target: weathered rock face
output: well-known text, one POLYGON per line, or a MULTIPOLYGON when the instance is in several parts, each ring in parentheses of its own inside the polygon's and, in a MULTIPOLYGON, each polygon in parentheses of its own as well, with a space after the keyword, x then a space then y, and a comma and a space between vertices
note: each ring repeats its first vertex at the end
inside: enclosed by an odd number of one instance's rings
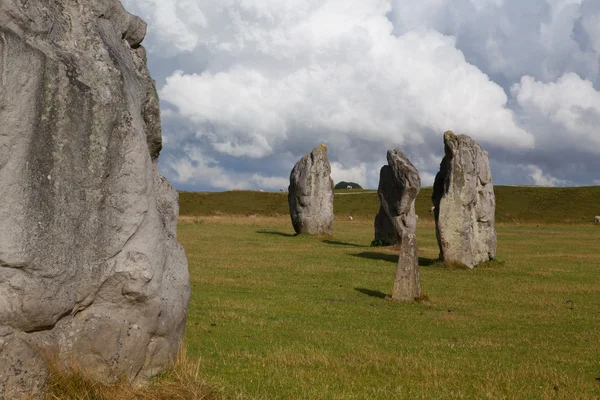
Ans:
POLYGON ((420 178, 417 170, 400 149, 394 149, 387 152, 388 165, 381 168, 378 192, 381 204, 380 210, 375 220, 375 239, 384 240, 391 244, 397 244, 399 251, 399 258, 397 272, 392 294, 393 299, 404 301, 411 301, 420 295, 420 283, 418 261, 418 254, 416 238, 416 225, 415 200, 420 190, 420 178))
POLYGON ((0 193, 0 378, 0 398, 12 398, 41 389, 46 375, 43 356, 50 353, 65 361, 77 363, 86 373, 103 380, 113 379, 124 372, 132 382, 141 383, 160 372, 175 357, 183 335, 190 289, 186 257, 175 236, 178 211, 177 192, 157 173, 156 164, 162 143, 158 96, 146 66, 145 50, 140 44, 145 34, 145 22, 127 13, 117 0, 60 1, 0 1, 0 193))
POLYGON ((330 176, 331 168, 327 156, 326 146, 322 145, 313 149, 311 153, 307 154, 297 162, 290 175, 290 184, 288 192, 288 198, 290 214, 295 233, 307 233, 313 235, 332 235, 332 228, 334 217, 333 209, 334 191, 334 184, 330 176))
POLYGON ((444 133, 445 155, 440 166, 440 170, 436 176, 432 198, 436 225, 436 233, 440 250, 440 259, 452 262, 459 262, 471 268, 478 264, 495 258, 496 248, 496 234, 494 226, 495 216, 495 199, 488 155, 476 142, 466 135, 457 135, 449 131, 444 133))
POLYGON ((380 201, 380 208, 378 213, 375 218, 374 227, 375 234, 373 240, 383 242, 392 245, 400 243, 400 233, 394 225, 390 216, 386 210, 391 208, 390 212, 397 217, 393 206, 389 204, 394 204, 395 200, 394 196, 398 196, 397 189, 397 182, 395 182, 393 169, 388 165, 384 165, 380 171, 380 177, 378 189, 378 194, 380 201))

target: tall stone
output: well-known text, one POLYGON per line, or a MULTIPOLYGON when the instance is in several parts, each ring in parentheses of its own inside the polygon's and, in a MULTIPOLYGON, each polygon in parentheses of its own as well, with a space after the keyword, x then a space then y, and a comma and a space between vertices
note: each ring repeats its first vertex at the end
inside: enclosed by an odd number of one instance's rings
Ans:
POLYGON ((495 258, 496 248, 496 234, 494 226, 495 216, 495 199, 488 155, 474 140, 465 135, 456 135, 448 130, 444 135, 445 155, 440 165, 440 170, 436 176, 432 198, 436 225, 436 233, 440 251, 440 259, 450 262, 459 262, 471 268, 478 264, 495 258))
POLYGON ((416 223, 415 200, 420 190, 420 178, 417 170, 402 151, 397 149, 387 151, 388 165, 381 167, 378 193, 381 206, 375 220, 375 239, 383 240, 391 244, 396 244, 399 251, 399 260, 392 295, 393 300, 411 301, 420 295, 420 284, 416 235, 416 223))
MULTIPOLYGON (((380 178, 378 188, 378 195, 380 202, 380 208, 378 213, 375 218, 374 225, 374 240, 389 245, 397 245, 400 241, 400 233, 394 225, 388 212, 386 211, 394 201, 393 197, 396 195, 396 188, 397 184, 394 179, 394 173, 392 167, 385 165, 380 169, 380 178)), ((392 209, 392 212, 395 216, 395 212, 392 209)))
POLYGON ((176 237, 178 194, 157 171, 157 159, 162 145, 158 95, 146 65, 145 49, 140 45, 147 27, 142 20, 126 12, 118 0, 54 1, 0 1, 0 206, 0 398, 17 398, 24 393, 39 394, 47 375, 45 358, 48 354, 69 364, 74 363, 90 376, 107 382, 124 374, 132 383, 141 384, 162 371, 176 357, 184 332, 190 290, 186 256, 176 237))
POLYGON ((334 195, 334 184, 330 176, 331 168, 327 156, 327 149, 326 145, 320 145, 304 156, 297 162, 290 174, 290 184, 288 192, 288 200, 291 219, 295 232, 299 234, 306 233, 313 235, 332 235, 332 228, 334 217, 333 207, 334 195))

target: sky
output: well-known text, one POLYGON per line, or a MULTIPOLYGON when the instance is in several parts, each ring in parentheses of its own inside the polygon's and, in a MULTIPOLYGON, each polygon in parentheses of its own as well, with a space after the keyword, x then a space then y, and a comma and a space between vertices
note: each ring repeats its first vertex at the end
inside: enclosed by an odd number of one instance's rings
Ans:
POLYGON ((366 188, 377 188, 379 173, 388 149, 401 148, 419 171, 423 186, 431 186, 443 155, 443 132, 450 130, 473 137, 489 154, 494 184, 557 186, 600 185, 600 0, 122 0, 126 8, 149 23, 144 45, 148 51, 148 64, 160 94, 164 145, 158 170, 179 190, 214 191, 237 189, 276 191, 289 185, 289 173, 299 159, 321 143, 326 143, 334 181, 354 181, 366 188))

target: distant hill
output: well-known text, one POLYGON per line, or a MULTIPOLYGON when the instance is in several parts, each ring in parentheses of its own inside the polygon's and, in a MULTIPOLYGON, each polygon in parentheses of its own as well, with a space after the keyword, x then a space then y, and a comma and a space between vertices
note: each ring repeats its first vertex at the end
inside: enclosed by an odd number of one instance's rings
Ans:
POLYGON ((354 189, 362 189, 362 188, 359 184, 352 182, 341 181, 334 186, 334 189, 338 190, 343 189, 347 189, 348 186, 351 186, 353 190, 354 189))
MULTIPOLYGON (((595 215, 600 215, 600 186, 568 188, 558 188, 511 186, 495 186, 496 206, 496 222, 549 223, 583 223, 592 222, 595 215)), ((247 191, 230 191, 228 192, 180 192, 180 215, 194 216, 226 214, 235 215, 288 215, 287 193, 247 191)), ((379 200, 376 191, 341 191, 336 193, 334 207, 335 214, 341 216, 351 215, 356 218, 374 218, 379 209, 379 200)), ((416 212, 421 220, 434 220, 430 213, 432 188, 422 188, 416 200, 416 212)))

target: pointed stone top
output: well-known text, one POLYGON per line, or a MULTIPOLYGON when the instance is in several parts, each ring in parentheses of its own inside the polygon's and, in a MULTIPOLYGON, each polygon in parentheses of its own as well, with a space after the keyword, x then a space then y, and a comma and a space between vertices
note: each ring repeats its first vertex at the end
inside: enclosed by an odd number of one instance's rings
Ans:
POLYGON ((453 131, 449 130, 445 132, 444 133, 444 141, 447 141, 452 140, 457 138, 453 131))
POLYGON ((387 156, 389 161, 389 158, 396 154, 397 155, 403 158, 407 158, 404 152, 400 149, 396 148, 397 149, 391 149, 387 151, 387 156))
POLYGON ((449 130, 444 133, 444 144, 448 146, 451 144, 456 144, 463 143, 471 147, 475 146, 480 147, 478 143, 473 139, 469 136, 464 134, 455 134, 453 131, 449 130))
POLYGON ((410 187, 420 187, 420 177, 418 171, 401 149, 394 149, 392 150, 388 150, 387 155, 388 165, 392 168, 393 174, 397 180, 403 182, 403 186, 410 187))

